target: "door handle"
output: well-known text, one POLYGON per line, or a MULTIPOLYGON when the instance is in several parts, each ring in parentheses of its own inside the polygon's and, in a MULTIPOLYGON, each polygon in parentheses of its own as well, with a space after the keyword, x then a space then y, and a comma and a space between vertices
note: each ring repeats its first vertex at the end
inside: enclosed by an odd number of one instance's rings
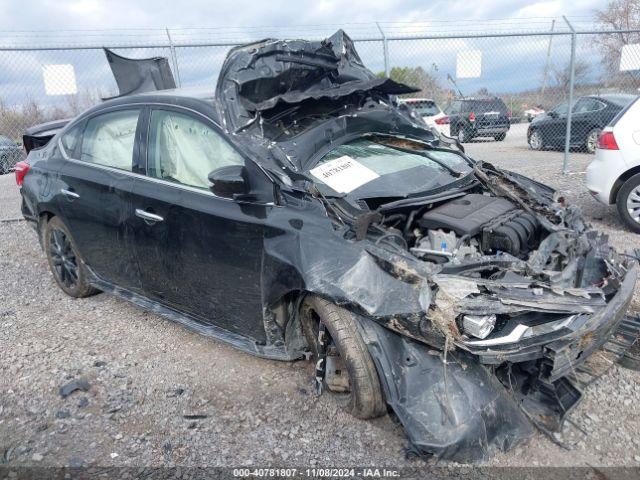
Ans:
POLYGON ((68 198, 71 199, 76 199, 80 198, 80 195, 70 190, 65 189, 61 189, 60 192, 68 198))
POLYGON ((135 211, 135 215, 147 221, 155 223, 156 222, 161 222, 165 220, 162 216, 151 213, 146 211, 142 209, 136 209, 135 211))

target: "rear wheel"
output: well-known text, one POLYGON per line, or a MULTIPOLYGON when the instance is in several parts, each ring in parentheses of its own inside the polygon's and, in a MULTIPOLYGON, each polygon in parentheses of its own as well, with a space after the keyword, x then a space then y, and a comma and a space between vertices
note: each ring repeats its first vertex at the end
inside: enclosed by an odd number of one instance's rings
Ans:
POLYGON ((304 333, 316 361, 318 356, 318 334, 321 322, 324 326, 328 334, 326 369, 324 387, 333 394, 340 406, 347 412, 358 418, 365 419, 373 418, 386 414, 386 405, 374 363, 358 330, 353 315, 348 311, 322 298, 311 296, 304 301, 301 307, 301 320, 304 333))
POLYGON ((636 174, 629 179, 623 184, 618 193, 616 199, 616 206, 619 214, 626 226, 636 233, 640 233, 640 174, 636 174))
POLYGON ((500 133, 502 134, 495 135, 494 138, 497 141, 503 141, 506 137, 506 133, 500 133))
POLYGON ((588 134, 585 141, 585 148, 588 153, 595 153, 596 148, 598 143, 598 138, 602 129, 597 128, 593 128, 588 134))
POLYGON ((100 292, 88 284, 86 267, 67 228, 58 217, 53 217, 47 223, 44 230, 44 246, 50 269, 56 282, 65 293, 73 297, 80 298, 89 296, 100 292))
POLYGON ((541 133, 537 130, 533 130, 530 136, 529 137, 528 142, 531 149, 536 150, 542 150, 544 146, 542 137, 541 133))
POLYGON ((463 143, 467 142, 471 140, 472 136, 471 132, 466 128, 462 126, 460 126, 457 135, 458 142, 463 143))

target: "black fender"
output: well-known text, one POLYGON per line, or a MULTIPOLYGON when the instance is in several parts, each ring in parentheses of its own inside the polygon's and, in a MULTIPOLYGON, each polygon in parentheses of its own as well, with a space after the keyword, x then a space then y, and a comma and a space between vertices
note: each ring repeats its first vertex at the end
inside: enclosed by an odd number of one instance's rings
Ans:
POLYGON ((391 331, 365 317, 357 316, 359 330, 375 363, 384 391, 387 403, 393 410, 402 424, 411 446, 409 451, 421 455, 433 455, 439 458, 461 462, 479 461, 488 458, 492 449, 507 451, 532 436, 534 428, 515 400, 492 373, 469 354, 459 351, 449 352, 445 365, 444 353, 391 331))

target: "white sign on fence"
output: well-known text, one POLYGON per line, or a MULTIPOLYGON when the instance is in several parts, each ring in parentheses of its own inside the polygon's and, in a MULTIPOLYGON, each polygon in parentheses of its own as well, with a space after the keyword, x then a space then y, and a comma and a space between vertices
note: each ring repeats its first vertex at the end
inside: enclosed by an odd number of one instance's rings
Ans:
POLYGON ((42 66, 45 91, 46 95, 73 95, 77 93, 77 88, 74 67, 70 64, 51 64, 42 66))
POLYGON ((619 71, 625 71, 640 70, 640 44, 627 44, 622 47, 620 64, 619 71))
POLYGON ((456 78, 477 78, 481 76, 482 52, 479 50, 468 50, 457 53, 456 72, 456 78))

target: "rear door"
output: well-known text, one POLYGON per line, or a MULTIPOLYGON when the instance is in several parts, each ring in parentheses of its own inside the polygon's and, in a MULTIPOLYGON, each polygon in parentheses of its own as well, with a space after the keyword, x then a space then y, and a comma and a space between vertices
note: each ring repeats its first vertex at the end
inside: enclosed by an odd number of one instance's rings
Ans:
POLYGON ((261 341, 265 340, 260 279, 263 253, 264 222, 272 205, 245 203, 217 197, 209 190, 208 174, 217 168, 228 165, 245 164, 245 159, 226 141, 216 125, 196 113, 178 108, 161 107, 151 110, 145 153, 147 160, 146 176, 136 180, 133 208, 136 213, 135 248, 146 295, 162 303, 233 332, 261 341))
POLYGON ((590 97, 582 97, 575 103, 572 113, 571 145, 580 145, 584 144, 590 131, 594 128, 602 128, 604 125, 601 119, 601 114, 606 109, 607 105, 598 99, 590 97))
POLYGON ((101 279, 127 289, 139 290, 140 280, 136 262, 132 254, 132 238, 130 229, 132 214, 130 194, 132 190, 140 133, 138 126, 142 117, 140 108, 120 107, 93 116, 78 127, 79 139, 61 150, 66 159, 61 169, 60 179, 63 219, 69 228, 85 262, 101 279))

